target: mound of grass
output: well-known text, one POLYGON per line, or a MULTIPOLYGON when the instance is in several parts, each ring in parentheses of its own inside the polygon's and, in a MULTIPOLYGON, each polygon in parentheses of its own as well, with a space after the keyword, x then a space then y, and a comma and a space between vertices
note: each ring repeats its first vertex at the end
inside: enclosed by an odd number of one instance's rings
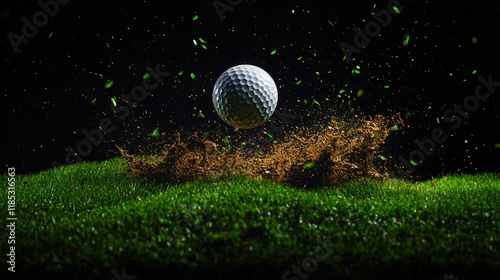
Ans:
MULTIPOLYGON (((23 277, 37 275, 37 279, 113 279, 124 272, 136 279, 323 279, 438 279, 452 275, 457 279, 495 278, 500 271, 500 174, 491 174, 447 176, 418 184, 397 180, 382 180, 362 179, 337 187, 324 187, 307 190, 242 176, 206 177, 193 182, 172 185, 129 175, 121 158, 104 162, 86 163, 58 168, 31 175, 16 175, 16 276, 23 277)), ((7 210, 7 195, 1 195, 0 206, 7 210)), ((4 237, 0 247, 1 252, 7 252, 9 246, 4 237)), ((2 253, 0 261, 7 263, 6 254, 2 253)), ((2 193, 7 194, 6 186, 2 184, 2 193)), ((1 274, 11 273, 4 268, 1 274)), ((6 221, 5 210, 1 220, 6 221)), ((2 238, 7 231, 2 228, 2 238)))

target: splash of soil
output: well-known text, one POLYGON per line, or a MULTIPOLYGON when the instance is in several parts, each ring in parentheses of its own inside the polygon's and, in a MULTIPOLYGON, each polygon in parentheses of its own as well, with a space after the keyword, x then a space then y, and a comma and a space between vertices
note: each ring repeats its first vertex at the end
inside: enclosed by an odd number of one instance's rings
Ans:
POLYGON ((118 147, 127 162, 129 171, 134 174, 151 178, 176 182, 191 181, 207 175, 240 174, 247 174, 253 177, 267 179, 275 182, 289 184, 295 186, 331 186, 362 177, 369 177, 373 178, 382 177, 385 168, 380 158, 380 148, 385 142, 391 131, 391 126, 404 124, 399 115, 388 117, 378 116, 342 122, 333 118, 329 121, 314 127, 303 128, 288 132, 280 141, 270 144, 260 154, 246 153, 244 149, 234 148, 228 149, 226 144, 218 144, 214 141, 199 133, 195 133, 183 141, 178 133, 172 144, 165 146, 162 154, 151 157, 141 158, 129 154, 125 148, 118 147))

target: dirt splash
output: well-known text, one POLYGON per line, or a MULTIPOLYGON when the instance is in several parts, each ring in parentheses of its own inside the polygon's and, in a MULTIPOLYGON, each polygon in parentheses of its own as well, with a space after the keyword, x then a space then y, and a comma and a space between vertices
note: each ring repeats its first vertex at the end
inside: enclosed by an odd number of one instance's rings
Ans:
POLYGON ((241 142, 234 145, 229 149, 227 144, 219 140, 210 140, 205 134, 195 133, 183 141, 178 133, 172 144, 165 146, 161 154, 147 157, 139 157, 129 154, 125 148, 118 147, 127 162, 129 172, 137 175, 155 179, 176 182, 191 181, 204 176, 216 176, 226 174, 246 174, 256 178, 261 178, 280 183, 284 183, 295 186, 311 187, 316 186, 334 186, 344 182, 363 177, 376 178, 386 176, 384 164, 380 156, 380 148, 385 142, 391 131, 391 127, 402 126, 403 122, 399 115, 388 117, 378 115, 374 117, 359 118, 343 121, 332 118, 328 121, 321 124, 291 130, 279 141, 272 143, 257 153, 248 153, 248 143, 241 142))

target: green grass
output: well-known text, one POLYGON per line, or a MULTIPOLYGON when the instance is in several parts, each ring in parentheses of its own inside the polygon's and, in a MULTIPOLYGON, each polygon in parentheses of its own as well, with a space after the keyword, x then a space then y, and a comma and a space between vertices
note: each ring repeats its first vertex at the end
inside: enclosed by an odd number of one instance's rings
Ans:
MULTIPOLYGON (((16 175, 16 263, 17 275, 24 273, 37 274, 39 279, 113 279, 112 269, 120 272, 122 267, 137 279, 281 279, 283 273, 302 263, 320 244, 318 236, 336 244, 333 252, 317 264, 317 270, 307 274, 310 279, 443 279, 445 274, 464 279, 486 279, 500 273, 500 174, 488 174, 446 176, 432 181, 413 183, 398 180, 360 180, 338 187, 324 187, 306 190, 240 176, 206 178, 183 184, 160 183, 128 175, 121 159, 95 162, 62 167, 30 175, 16 175)), ((5 264, 8 245, 5 239, 6 229, 1 227, 0 261, 5 264)), ((6 184, 2 184, 1 207, 7 209, 6 184)), ((286 279, 301 279, 291 273, 286 279)), ((2 211, 2 221, 6 221, 6 211, 2 211)), ((0 275, 7 273, 4 266, 0 275)))

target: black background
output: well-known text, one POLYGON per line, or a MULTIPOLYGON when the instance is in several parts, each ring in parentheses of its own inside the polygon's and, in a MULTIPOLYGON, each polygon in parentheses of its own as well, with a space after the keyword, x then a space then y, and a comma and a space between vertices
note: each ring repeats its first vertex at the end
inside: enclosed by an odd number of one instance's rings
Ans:
MULTIPOLYGON (((480 2, 442 1, 401 1, 402 9, 360 53, 354 55, 354 62, 344 62, 340 42, 354 44, 354 25, 363 29, 372 19, 371 10, 385 10, 388 1, 245 1, 224 13, 224 20, 220 20, 212 1, 91 1, 73 0, 61 6, 58 12, 28 43, 19 45, 20 52, 16 54, 10 44, 7 35, 11 32, 21 35, 22 16, 32 19, 33 14, 41 10, 36 1, 14 1, 0 5, 1 39, 1 129, 4 143, 0 146, 0 162, 3 169, 13 165, 20 174, 49 169, 54 161, 65 163, 66 145, 74 148, 83 139, 82 130, 96 128, 102 118, 112 119, 117 130, 104 136, 104 142, 83 160, 101 160, 119 155, 115 145, 124 145, 134 153, 152 153, 155 145, 176 131, 194 131, 215 126, 219 133, 225 133, 211 102, 212 87, 219 75, 229 67, 245 63, 257 65, 271 74, 279 88, 279 108, 287 107, 289 111, 297 115, 294 125, 302 125, 314 121, 311 111, 318 111, 310 105, 314 97, 323 107, 332 107, 341 115, 348 115, 351 107, 366 115, 382 114, 390 116, 400 112, 405 120, 405 126, 391 135, 383 153, 396 166, 398 154, 408 158, 408 153, 417 148, 413 141, 430 137, 433 129, 441 126, 450 138, 419 166, 414 174, 416 179, 425 179, 448 173, 498 172, 500 151, 494 143, 500 143, 498 90, 486 101, 481 101, 479 107, 459 129, 452 131, 450 123, 436 122, 446 110, 475 92, 478 75, 493 75, 493 80, 500 81, 500 61, 499 6, 480 2), (118 120, 112 110, 111 98, 128 92, 141 83, 147 65, 155 69, 157 64, 171 74, 136 107, 125 120, 118 120), (199 38, 206 40, 206 49, 192 43, 199 38), (401 44, 405 33, 411 34, 408 46, 401 44), (161 134, 159 138, 148 136, 157 126, 161 134), (106 90, 103 85, 109 80, 114 80, 113 86, 106 90), (360 75, 350 73, 357 64, 360 68, 360 75), (355 97, 359 88, 365 91, 362 97, 355 97), (348 93, 338 94, 345 87, 348 93), (198 116, 201 109, 205 118, 198 116)), ((229 127, 228 133, 258 134, 258 129, 237 133, 229 127)))

